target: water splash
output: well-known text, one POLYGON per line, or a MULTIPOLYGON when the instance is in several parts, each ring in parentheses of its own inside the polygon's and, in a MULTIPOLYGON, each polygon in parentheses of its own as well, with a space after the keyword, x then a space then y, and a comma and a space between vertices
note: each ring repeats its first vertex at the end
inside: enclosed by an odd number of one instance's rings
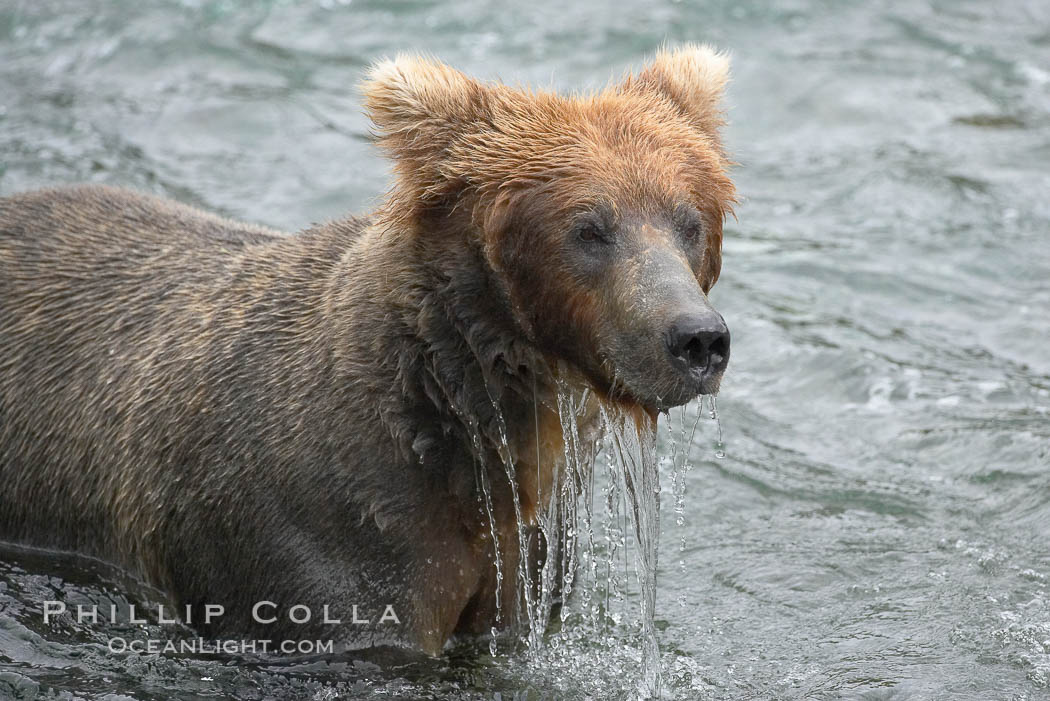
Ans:
MULTIPOLYGON (((560 381, 552 398, 534 396, 533 417, 537 434, 536 444, 519 450, 535 451, 538 489, 534 523, 525 523, 516 465, 498 402, 494 401, 503 471, 510 483, 518 532, 518 555, 524 564, 532 554, 528 533, 541 539, 547 551, 538 570, 522 566, 517 581, 520 623, 526 624, 525 655, 540 665, 565 664, 565 653, 557 651, 560 637, 546 634, 549 622, 556 619, 562 626, 586 625, 588 643, 609 651, 623 649, 625 625, 641 640, 635 652, 641 673, 637 697, 660 698, 664 682, 655 620, 661 487, 660 470, 670 474, 675 523, 680 533, 679 553, 685 550, 685 482, 689 467, 689 450, 705 407, 703 399, 694 405, 695 415, 684 408, 663 417, 672 454, 657 460, 655 420, 601 403, 589 392, 560 381), (538 438, 542 412, 556 412, 563 438, 560 455, 545 454, 538 438), (574 593, 573 606, 561 605, 574 593), (547 469, 551 480, 543 482, 547 469)), ((483 503, 491 521, 490 486, 482 480, 483 503)), ((709 416, 718 423, 717 408, 712 397, 709 416)), ((720 422, 716 449, 724 455, 720 422)), ((493 524, 491 530, 495 546, 497 529, 493 524)))

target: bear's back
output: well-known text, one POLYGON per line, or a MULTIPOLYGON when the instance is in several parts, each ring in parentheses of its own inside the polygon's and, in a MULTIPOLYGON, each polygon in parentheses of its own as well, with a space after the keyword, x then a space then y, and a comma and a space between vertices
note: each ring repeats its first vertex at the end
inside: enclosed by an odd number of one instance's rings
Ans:
POLYGON ((132 256, 154 246, 221 244, 227 246, 240 246, 271 241, 286 234, 261 226, 237 222, 176 202, 115 187, 99 185, 79 185, 24 193, 0 199, 0 249, 30 248, 36 245, 77 248, 94 245, 108 248, 117 243, 129 245, 127 253, 132 256))
MULTIPOLYGON (((193 409, 203 401, 259 412, 250 400, 295 371, 274 370, 282 357, 302 357, 289 348, 314 338, 302 330, 314 326, 324 307, 319 301, 332 266, 367 222, 352 218, 331 227, 291 234, 229 220, 178 203, 106 186, 80 186, 32 192, 0 199, 0 485, 0 539, 87 553, 136 568, 127 547, 118 545, 134 530, 147 530, 143 497, 175 482, 160 477, 158 456, 220 434, 225 420, 193 409)), ((274 404, 274 393, 261 402, 274 404)))

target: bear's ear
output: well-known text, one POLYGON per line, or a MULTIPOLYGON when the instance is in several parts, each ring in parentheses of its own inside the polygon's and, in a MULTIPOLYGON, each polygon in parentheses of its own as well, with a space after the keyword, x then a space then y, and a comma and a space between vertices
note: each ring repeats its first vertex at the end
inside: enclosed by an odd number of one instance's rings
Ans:
POLYGON ((442 164, 448 149, 455 139, 472 130, 489 112, 489 87, 438 61, 414 55, 399 55, 396 59, 379 61, 370 68, 362 85, 366 109, 374 125, 379 144, 393 157, 404 182, 418 197, 441 190, 443 175, 442 164))
POLYGON ((725 124, 720 105, 725 86, 729 79, 729 56, 706 45, 688 44, 677 48, 661 50, 637 75, 629 76, 621 86, 627 92, 646 92, 656 94, 670 101, 701 131, 717 141, 719 129, 725 124))

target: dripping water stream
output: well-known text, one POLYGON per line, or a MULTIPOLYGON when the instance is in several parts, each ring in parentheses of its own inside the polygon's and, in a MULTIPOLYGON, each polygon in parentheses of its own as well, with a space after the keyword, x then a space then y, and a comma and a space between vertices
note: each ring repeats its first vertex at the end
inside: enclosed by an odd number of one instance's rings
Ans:
MULTIPOLYGON (((524 619, 527 656, 543 664, 545 654, 558 644, 557 636, 545 635, 556 606, 562 604, 556 617, 559 629, 580 623, 605 636, 610 647, 616 630, 625 625, 637 631, 640 652, 637 697, 659 698, 665 686, 656 622, 658 551, 660 531, 661 468, 671 476, 674 520, 680 538, 679 551, 686 549, 685 480, 689 467, 689 450, 705 408, 704 397, 694 405, 695 413, 687 418, 687 408, 663 415, 671 455, 657 456, 656 423, 640 422, 622 410, 601 404, 590 420, 597 423, 590 431, 580 423, 593 399, 587 390, 580 392, 560 382, 551 408, 534 395, 533 419, 538 432, 540 410, 557 410, 563 440, 561 460, 554 465, 540 466, 543 456, 538 437, 535 445, 538 485, 543 466, 552 470, 551 488, 538 499, 535 526, 547 547, 547 555, 537 572, 522 566, 517 582, 517 596, 524 619), (605 466, 600 493, 596 487, 596 466, 605 466), (637 581, 637 604, 632 606, 632 580, 637 581), (576 598, 572 606, 564 604, 572 594, 576 598), (605 504, 603 512, 596 509, 596 502, 605 504), (582 615, 570 622, 574 612, 582 615)), ((497 401, 493 400, 499 431, 499 451, 510 486, 517 521, 519 558, 525 563, 530 553, 528 534, 533 526, 525 522, 506 425, 497 401)), ((724 457, 724 443, 713 396, 707 414, 717 425, 716 457, 724 457)), ((492 519, 490 485, 485 480, 480 483, 486 514, 492 519)), ((505 580, 504 563, 497 557, 498 581, 505 580)), ((496 632, 493 628, 492 655, 497 655, 496 632)), ((497 547, 495 524, 491 524, 493 543, 497 547)), ((680 558, 677 565, 684 572, 685 562, 680 558)))

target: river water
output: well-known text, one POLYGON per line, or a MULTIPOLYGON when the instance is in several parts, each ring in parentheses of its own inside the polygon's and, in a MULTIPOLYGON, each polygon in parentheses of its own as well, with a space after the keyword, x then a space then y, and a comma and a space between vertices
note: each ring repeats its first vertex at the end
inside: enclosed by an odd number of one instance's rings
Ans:
MULTIPOLYGON (((698 408, 688 407, 660 428, 662 510, 655 616, 667 697, 717 699, 1041 699, 1050 694, 1050 2, 987 2, 644 2, 611 8, 596 2, 459 3, 310 1, 4 0, 0 2, 0 194, 79 180, 128 185, 288 230, 374 205, 390 173, 370 145, 355 86, 369 60, 401 50, 426 50, 476 75, 567 89, 597 87, 665 42, 706 41, 733 51, 727 138, 743 200, 726 229, 723 277, 711 296, 733 331, 733 358, 718 401, 724 444, 706 410, 689 441, 698 408)), ((114 655, 106 642, 127 632, 117 624, 43 626, 38 602, 58 598, 124 606, 151 596, 101 563, 4 547, 0 552, 0 698, 171 699, 224 698, 614 699, 630 697, 638 688, 642 645, 632 615, 641 591, 625 572, 617 590, 625 615, 601 636, 571 617, 550 638, 545 659, 459 646, 434 662, 409 658, 278 660, 241 656, 114 655)))

